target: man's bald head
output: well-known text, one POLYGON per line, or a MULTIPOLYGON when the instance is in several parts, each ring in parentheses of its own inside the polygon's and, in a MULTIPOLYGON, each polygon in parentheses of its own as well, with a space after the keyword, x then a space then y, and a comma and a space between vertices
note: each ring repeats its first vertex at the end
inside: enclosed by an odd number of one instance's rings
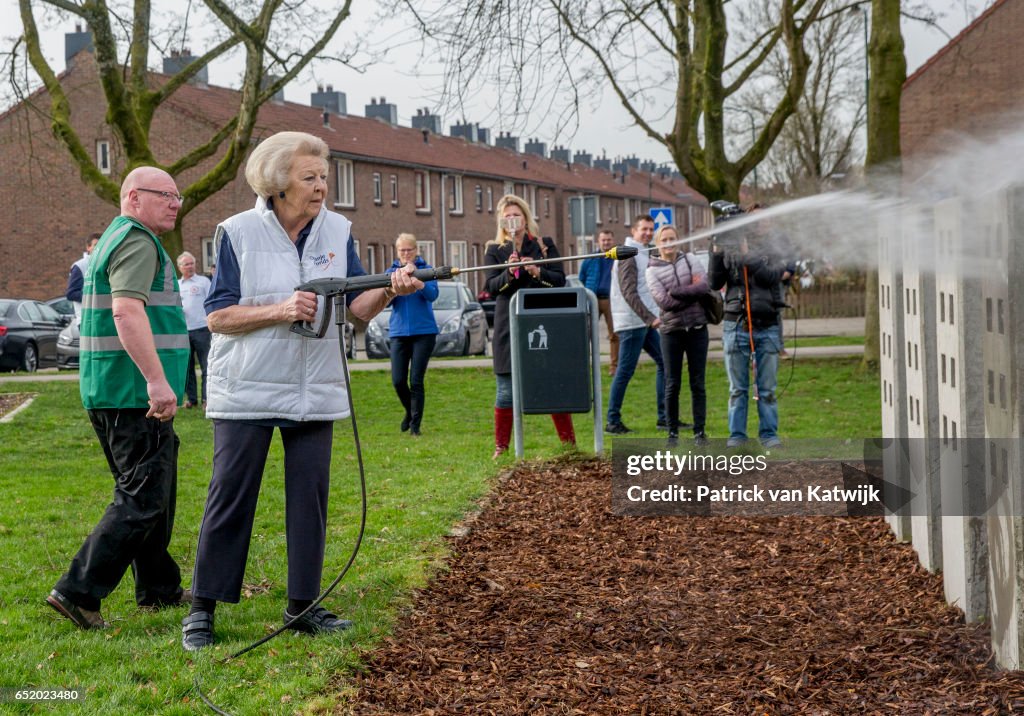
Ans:
POLYGON ((120 201, 122 215, 136 219, 156 233, 162 233, 174 228, 178 211, 181 205, 176 185, 173 179, 167 172, 154 167, 144 166, 132 170, 124 179, 121 186, 120 201))

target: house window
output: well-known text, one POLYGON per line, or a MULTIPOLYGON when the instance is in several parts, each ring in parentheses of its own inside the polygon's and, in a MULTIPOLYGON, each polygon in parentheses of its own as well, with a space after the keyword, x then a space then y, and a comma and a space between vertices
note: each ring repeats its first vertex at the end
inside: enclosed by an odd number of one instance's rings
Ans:
POLYGON ((354 207, 353 165, 350 160, 342 159, 334 159, 335 179, 335 206, 350 207, 354 207))
POLYGON ((463 178, 460 176, 450 176, 450 186, 448 190, 448 207, 451 214, 463 214, 463 178))
POLYGON ((417 241, 418 252, 419 254, 427 264, 436 265, 435 258, 435 245, 433 241, 417 241))
POLYGON ((510 195, 515 193, 514 188, 514 183, 510 181, 505 181, 503 185, 503 195, 510 195))
POLYGON ((377 256, 378 246, 375 244, 368 244, 365 269, 368 274, 374 274, 378 273, 377 264, 377 256))
POLYGON ((208 274, 212 274, 216 263, 216 246, 213 238, 201 238, 202 269, 203 273, 208 274))
POLYGON ((492 187, 488 187, 486 191, 487 197, 487 211, 492 214, 494 209, 493 195, 493 191, 492 187))
POLYGON ((398 182, 397 175, 391 173, 390 177, 391 197, 391 206, 397 206, 399 202, 398 193, 398 182))
MULTIPOLYGON (((466 241, 450 241, 448 245, 450 256, 451 265, 458 266, 465 266, 470 265, 468 259, 468 246, 466 241)), ((456 280, 466 281, 460 277, 456 280)))
POLYGON ((550 215, 550 196, 545 194, 544 199, 544 217, 549 219, 550 215))
POLYGON ((111 172, 110 149, 110 145, 108 140, 96 140, 96 163, 97 167, 102 174, 109 175, 111 172))
POLYGON ((594 201, 594 207, 595 225, 602 225, 602 219, 600 203, 600 197, 596 195, 593 197, 594 201))
POLYGON ((414 175, 415 177, 415 191, 416 211, 422 213, 430 213, 430 188, 429 173, 422 171, 416 171, 414 175))
POLYGON ((630 199, 623 199, 623 219, 624 225, 629 226, 631 223, 630 199))
POLYGON ((379 205, 382 203, 382 178, 380 172, 374 172, 372 176, 373 178, 373 198, 374 204, 379 205))
POLYGON ((483 208, 483 190, 481 186, 477 184, 474 189, 475 197, 475 208, 477 212, 482 212, 483 208))
POLYGON ((533 215, 535 218, 538 214, 537 195, 536 186, 530 184, 527 188, 525 184, 523 188, 527 190, 529 197, 529 204, 533 215))

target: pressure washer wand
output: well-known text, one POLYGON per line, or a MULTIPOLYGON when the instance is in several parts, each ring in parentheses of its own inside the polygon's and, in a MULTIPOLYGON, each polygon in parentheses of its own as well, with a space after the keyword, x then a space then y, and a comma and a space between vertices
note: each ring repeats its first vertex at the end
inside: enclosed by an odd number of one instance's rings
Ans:
MULTIPOLYGON (((323 315, 318 326, 314 329, 311 322, 295 321, 290 330, 305 337, 322 338, 326 333, 331 320, 332 307, 332 299, 353 292, 387 287, 391 285, 391 276, 387 273, 350 277, 336 277, 315 279, 297 286, 295 290, 314 293, 325 298, 323 315)), ((459 274, 544 264, 599 257, 621 260, 634 257, 638 252, 637 247, 617 246, 608 251, 575 256, 530 260, 464 268, 445 266, 433 268, 418 269, 410 274, 419 281, 448 280, 459 274)))

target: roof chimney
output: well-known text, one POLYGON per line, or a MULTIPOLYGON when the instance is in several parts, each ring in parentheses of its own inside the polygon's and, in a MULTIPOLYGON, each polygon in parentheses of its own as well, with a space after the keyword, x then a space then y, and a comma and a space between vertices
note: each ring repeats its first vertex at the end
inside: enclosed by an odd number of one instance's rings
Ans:
POLYGON ((422 130, 425 129, 436 134, 441 134, 442 132, 440 116, 431 114, 428 108, 417 109, 417 115, 411 119, 411 127, 422 130))
MULTIPOLYGON (((184 48, 181 50, 172 50, 169 57, 163 58, 163 73, 169 75, 177 74, 194 62, 197 58, 192 55, 189 48, 184 48)), ((204 87, 208 85, 208 67, 204 66, 197 72, 189 82, 200 87, 204 87)))
POLYGON ((495 146, 501 148, 509 149, 516 152, 519 152, 519 138, 511 135, 510 132, 501 132, 495 140, 495 146))
POLYGON ((80 24, 75 23, 75 33, 65 33, 65 58, 66 66, 70 66, 71 60, 75 55, 84 50, 90 52, 94 51, 91 32, 87 31, 83 32, 80 24))
POLYGON ((347 113, 347 101, 345 93, 338 91, 334 91, 332 85, 328 84, 325 91, 318 87, 318 91, 310 94, 310 105, 330 112, 339 116, 345 116, 347 113))
POLYGON ((397 105, 387 103, 385 97, 381 97, 378 103, 371 97, 371 104, 365 106, 365 116, 368 118, 375 118, 393 125, 398 125, 397 110, 397 105))

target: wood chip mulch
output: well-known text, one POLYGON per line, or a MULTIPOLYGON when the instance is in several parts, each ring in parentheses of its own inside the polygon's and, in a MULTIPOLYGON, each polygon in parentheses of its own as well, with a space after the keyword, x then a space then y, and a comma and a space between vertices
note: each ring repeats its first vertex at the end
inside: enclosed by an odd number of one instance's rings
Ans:
POLYGON ((454 540, 450 568, 417 595, 412 610, 357 677, 358 692, 346 708, 357 714, 979 714, 1024 713, 1024 673, 994 670, 985 626, 965 625, 960 612, 944 603, 941 577, 921 570, 910 547, 896 543, 882 520, 875 518, 614 517, 609 510, 610 463, 593 460, 516 468, 465 536, 454 540))
POLYGON ((0 393, 0 419, 18 407, 27 400, 35 395, 35 393, 0 393))

